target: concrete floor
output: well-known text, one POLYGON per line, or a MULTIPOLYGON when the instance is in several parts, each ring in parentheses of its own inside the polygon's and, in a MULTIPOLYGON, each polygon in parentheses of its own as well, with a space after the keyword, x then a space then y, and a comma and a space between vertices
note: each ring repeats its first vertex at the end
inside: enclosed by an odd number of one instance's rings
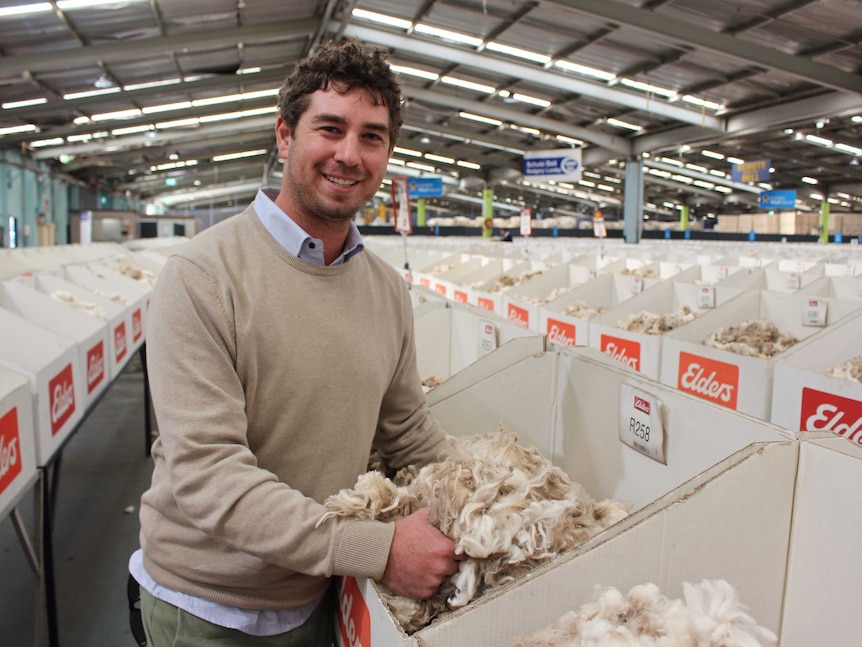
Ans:
MULTIPOLYGON (((138 546, 138 507, 141 494, 150 484, 152 461, 145 455, 143 374, 135 357, 115 381, 63 449, 54 517, 53 548, 54 553, 59 647, 133 647, 136 643, 129 629, 126 590, 128 557, 138 546)), ((38 611, 37 579, 27 562, 11 520, 8 516, 0 521, 0 643, 5 647, 40 647, 47 644, 47 632, 38 611)), ((34 486, 32 495, 25 495, 18 508, 29 535, 34 539, 34 486)))

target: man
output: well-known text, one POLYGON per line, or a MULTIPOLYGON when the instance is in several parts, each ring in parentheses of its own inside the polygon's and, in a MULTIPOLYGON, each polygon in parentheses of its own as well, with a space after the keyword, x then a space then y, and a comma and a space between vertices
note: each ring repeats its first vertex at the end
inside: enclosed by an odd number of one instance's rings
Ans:
POLYGON ((324 46, 297 66, 280 91, 276 135, 284 172, 281 190, 262 189, 244 212, 199 234, 167 261, 154 291, 147 326, 148 370, 160 434, 152 449, 155 465, 151 487, 141 499, 141 549, 133 555, 129 568, 141 585, 143 619, 150 645, 330 645, 333 603, 326 596, 333 575, 368 576, 398 594, 424 600, 457 570, 453 543, 428 523, 425 509, 395 523, 340 519, 318 526, 326 496, 351 486, 365 469, 373 445, 393 468, 443 459, 454 451, 427 410, 416 365, 411 302, 404 283, 392 268, 364 248, 352 217, 378 190, 402 124, 400 88, 381 51, 348 42, 324 46))

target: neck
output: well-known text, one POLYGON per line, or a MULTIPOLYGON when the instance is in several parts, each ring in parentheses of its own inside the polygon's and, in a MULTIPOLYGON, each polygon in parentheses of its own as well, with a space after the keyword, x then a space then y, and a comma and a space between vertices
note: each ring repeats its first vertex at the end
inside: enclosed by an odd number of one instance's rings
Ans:
POLYGON ((328 266, 342 253, 350 226, 350 221, 332 221, 310 218, 300 211, 294 211, 286 200, 281 199, 286 193, 282 191, 275 201, 282 211, 295 222, 310 236, 322 241, 324 248, 324 262, 328 266))

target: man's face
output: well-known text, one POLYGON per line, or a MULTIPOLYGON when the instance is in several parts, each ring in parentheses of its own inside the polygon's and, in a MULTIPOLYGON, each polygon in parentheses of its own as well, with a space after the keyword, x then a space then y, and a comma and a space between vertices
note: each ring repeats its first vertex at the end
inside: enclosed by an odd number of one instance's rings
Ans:
POLYGON ((289 215, 301 224, 350 222, 356 212, 370 200, 381 184, 394 144, 389 139, 389 115, 386 106, 374 105, 366 90, 356 89, 343 93, 329 89, 317 91, 311 95, 308 109, 303 113, 292 134, 280 116, 277 122, 276 131, 280 155, 285 162, 283 183, 279 203, 289 215))

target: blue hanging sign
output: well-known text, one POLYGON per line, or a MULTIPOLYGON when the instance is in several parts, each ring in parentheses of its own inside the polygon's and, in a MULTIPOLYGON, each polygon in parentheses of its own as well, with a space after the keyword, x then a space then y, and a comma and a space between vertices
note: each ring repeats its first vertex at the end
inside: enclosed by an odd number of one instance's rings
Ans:
POLYGON ((772 191, 764 191, 759 194, 759 205, 761 209, 794 209, 796 204, 796 190, 774 190, 772 191))
POLYGON ((443 183, 441 177, 436 177, 430 176, 428 177, 416 177, 408 179, 408 187, 410 198, 438 197, 443 195, 443 183))
POLYGON ((525 153, 523 161, 523 174, 525 179, 545 181, 549 180, 578 182, 581 178, 581 148, 576 148, 533 151, 525 153))
POLYGON ((770 178, 771 159, 766 159, 756 160, 749 162, 735 163, 732 167, 732 178, 733 182, 747 183, 750 182, 767 182, 770 178))

